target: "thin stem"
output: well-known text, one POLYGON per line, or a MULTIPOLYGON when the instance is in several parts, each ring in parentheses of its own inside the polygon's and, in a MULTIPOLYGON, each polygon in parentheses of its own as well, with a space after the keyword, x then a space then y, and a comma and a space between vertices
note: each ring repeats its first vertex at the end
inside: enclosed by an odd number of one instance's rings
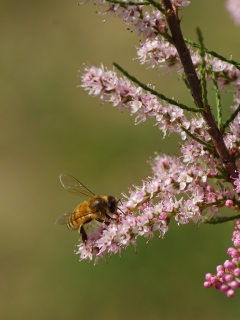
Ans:
POLYGON ((235 220, 240 218, 240 213, 239 215, 228 217, 220 217, 212 218, 209 220, 204 221, 204 223, 209 224, 215 224, 224 223, 230 221, 235 220))
POLYGON ((240 153, 239 153, 235 156, 234 157, 235 160, 240 158, 240 153))
POLYGON ((115 4, 119 4, 125 6, 130 5, 134 6, 141 5, 149 5, 151 4, 147 1, 141 2, 128 1, 124 2, 126 1, 112 0, 106 0, 104 1, 109 2, 115 4))
MULTIPOLYGON (((239 70, 240 70, 240 63, 231 59, 228 59, 220 55, 213 51, 209 50, 206 48, 204 48, 205 52, 221 60, 229 63, 233 65, 239 70)), ((196 43, 190 40, 186 39, 183 40, 188 44, 189 44, 193 47, 200 49, 200 48, 199 44, 196 43)))
POLYGON ((165 101, 173 105, 175 105, 182 109, 192 112, 199 112, 202 110, 198 108, 191 108, 187 106, 169 98, 149 87, 145 84, 141 82, 133 76, 131 75, 125 70, 120 66, 117 63, 113 62, 113 65, 120 71, 129 79, 140 86, 140 87, 156 96, 165 101))
POLYGON ((227 182, 228 178, 224 169, 221 167, 217 165, 215 166, 218 171, 219 173, 220 171, 221 176, 220 174, 220 178, 226 180, 227 182))
POLYGON ((164 9, 159 3, 154 1, 155 0, 148 0, 148 2, 156 8, 166 16, 167 14, 167 13, 164 9))
MULTIPOLYGON (((190 87, 186 77, 184 73, 181 74, 182 78, 182 79, 188 90, 188 91, 190 94, 190 96, 192 92, 191 89, 191 87, 190 87)), ((191 96, 191 98, 191 99, 196 106, 196 104, 194 98, 191 96)))
POLYGON ((234 159, 231 156, 224 142, 222 134, 219 130, 213 115, 210 108, 208 110, 204 110, 204 105, 202 99, 202 89, 193 64, 190 53, 188 49, 184 40, 180 26, 180 21, 176 15, 174 10, 172 4, 171 0, 161 0, 164 4, 165 8, 168 13, 166 19, 174 41, 174 44, 177 50, 184 69, 185 74, 192 91, 192 95, 194 99, 197 106, 202 109, 202 116, 206 123, 207 127, 207 131, 211 138, 215 148, 221 160, 223 168, 225 169, 228 177, 228 181, 229 181, 233 184, 235 178, 237 177, 236 166, 234 159))
POLYGON ((225 201, 221 200, 219 202, 219 200, 214 202, 208 203, 203 203, 205 204, 199 203, 199 207, 202 211, 206 209, 207 208, 214 206, 217 206, 219 208, 224 206, 225 205, 225 201))
POLYGON ((237 108, 232 114, 229 118, 222 126, 222 130, 225 130, 228 125, 233 121, 240 111, 240 103, 237 108))
POLYGON ((200 76, 202 91, 202 99, 205 110, 209 108, 208 104, 207 95, 207 86, 205 74, 206 74, 206 70, 205 53, 203 39, 201 31, 198 27, 197 30, 198 37, 200 44, 200 48, 199 53, 202 59, 201 60, 200 76))
POLYGON ((216 99, 217 117, 218 128, 221 132, 222 130, 222 125, 223 127, 222 120, 222 111, 221 100, 220 91, 217 82, 216 73, 213 71, 212 66, 213 65, 209 64, 209 68, 211 72, 213 82, 214 86, 214 90, 216 95, 216 99))
MULTIPOLYGON (((152 0, 142 2, 126 1, 126 2, 118 0, 107 0, 105 1, 111 3, 115 4, 119 4, 126 8, 127 5, 131 5, 135 6, 140 5, 138 6, 145 5, 151 5, 158 9, 158 10, 163 13, 166 17, 167 13, 159 3, 152 0)), ((228 59, 220 55, 214 51, 210 50, 209 50, 205 47, 204 46, 204 51, 209 54, 221 60, 229 63, 233 65, 239 70, 240 70, 240 63, 232 59, 228 59)), ((193 47, 200 49, 200 45, 191 40, 184 38, 184 41, 188 44, 189 44, 193 47)), ((164 34, 160 33, 163 36, 168 40, 169 40, 169 37, 166 37, 164 34)))
POLYGON ((205 142, 198 138, 194 135, 188 130, 182 126, 181 125, 181 129, 190 137, 194 140, 206 147, 208 149, 210 149, 211 153, 213 153, 215 157, 219 157, 217 153, 215 152, 213 151, 215 151, 214 147, 210 144, 205 142))

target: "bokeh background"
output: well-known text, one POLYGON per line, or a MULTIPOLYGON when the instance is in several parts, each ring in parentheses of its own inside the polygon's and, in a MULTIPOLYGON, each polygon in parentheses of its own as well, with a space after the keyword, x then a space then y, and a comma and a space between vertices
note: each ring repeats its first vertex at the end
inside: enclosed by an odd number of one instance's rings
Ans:
MULTIPOLYGON (((76 72, 83 69, 83 63, 104 64, 110 69, 113 59, 142 81, 154 84, 158 90, 191 106, 191 98, 176 75, 159 77, 157 70, 148 70, 131 59, 136 56, 134 46, 139 44, 139 37, 128 31, 124 23, 112 17, 95 14, 100 8, 90 3, 79 7, 76 0, 49 0, 33 1, 1 0, 0 21, 1 48, 0 53, 1 114, 0 119, 0 167, 1 221, 0 227, 1 263, 0 301, 1 319, 117 319, 239 319, 239 292, 233 300, 212 289, 203 289, 204 273, 215 271, 215 266, 227 259, 226 250, 230 245, 233 223, 216 226, 203 225, 199 228, 192 225, 178 227, 172 222, 164 240, 159 239, 158 235, 146 245, 146 239, 139 239, 136 255, 132 246, 128 248, 121 258, 117 255, 107 259, 107 264, 102 259, 97 267, 85 261, 79 262, 74 250, 78 240, 77 233, 55 225, 55 221, 62 213, 71 211, 81 200, 66 192, 59 182, 59 173, 71 173, 96 193, 111 194, 121 197, 121 192, 127 192, 131 182, 138 184, 151 172, 147 160, 157 151, 179 154, 177 137, 167 137, 165 141, 152 120, 134 127, 134 120, 127 111, 122 113, 106 104, 102 105, 98 98, 92 98, 81 89, 75 87, 80 83, 76 72)), ((181 12, 183 29, 186 37, 196 41, 195 26, 201 26, 207 47, 229 57, 240 58, 239 31, 233 24, 224 8, 224 1, 214 0, 192 1, 192 5, 181 12)), ((226 100, 226 106, 232 102, 226 100)))

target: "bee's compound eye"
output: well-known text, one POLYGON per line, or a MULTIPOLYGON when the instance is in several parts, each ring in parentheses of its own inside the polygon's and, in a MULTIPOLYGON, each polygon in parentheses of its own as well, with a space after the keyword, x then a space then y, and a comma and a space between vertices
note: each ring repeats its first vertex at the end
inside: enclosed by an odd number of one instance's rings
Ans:
POLYGON ((116 198, 111 196, 108 196, 108 209, 110 213, 114 213, 116 212, 117 204, 116 198))

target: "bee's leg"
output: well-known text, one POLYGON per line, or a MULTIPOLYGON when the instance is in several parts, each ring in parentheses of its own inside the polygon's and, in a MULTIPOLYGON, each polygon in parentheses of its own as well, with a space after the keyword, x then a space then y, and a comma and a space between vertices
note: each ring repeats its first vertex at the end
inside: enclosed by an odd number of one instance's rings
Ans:
POLYGON ((95 218, 96 221, 97 219, 97 221, 105 224, 108 225, 111 223, 109 222, 99 218, 95 218))
POLYGON ((85 230, 83 226, 83 224, 80 228, 79 232, 83 242, 84 243, 88 242, 87 241, 87 235, 85 230))

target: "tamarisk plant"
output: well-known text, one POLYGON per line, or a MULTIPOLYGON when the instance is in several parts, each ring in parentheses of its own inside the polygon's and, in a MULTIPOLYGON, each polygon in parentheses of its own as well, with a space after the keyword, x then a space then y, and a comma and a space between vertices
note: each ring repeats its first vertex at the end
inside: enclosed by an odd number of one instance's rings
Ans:
POLYGON ((240 216, 240 203, 239 199, 240 187, 240 64, 232 59, 227 59, 205 47, 200 29, 197 29, 198 43, 184 38, 181 29, 181 21, 178 10, 189 5, 191 1, 175 0, 163 0, 159 2, 153 0, 137 1, 99 0, 99 5, 107 6, 106 12, 123 20, 132 29, 144 38, 136 50, 139 63, 170 72, 176 72, 181 75, 194 101, 193 106, 187 106, 156 91, 154 87, 142 83, 116 63, 113 63, 115 69, 109 70, 103 66, 87 66, 81 74, 81 87, 94 96, 99 95, 102 102, 107 102, 122 109, 130 109, 130 114, 136 116, 135 120, 136 124, 143 122, 150 118, 155 118, 158 129, 164 134, 177 133, 181 140, 180 157, 163 154, 157 154, 151 159, 152 175, 142 182, 141 186, 132 186, 128 195, 124 194, 119 207, 120 211, 117 219, 112 219, 109 225, 103 225, 89 235, 87 242, 79 244, 76 253, 80 255, 80 260, 98 258, 120 252, 132 243, 135 247, 137 237, 141 236, 151 239, 157 230, 163 238, 173 220, 179 225, 193 223, 198 224, 203 223, 216 224, 238 219, 233 235, 234 248, 227 249, 232 259, 226 261, 222 266, 218 266, 216 274, 207 273, 204 287, 214 286, 231 298, 240 286, 240 216), (233 94, 233 103, 231 107, 231 116, 227 119, 222 118, 221 94, 231 85, 233 94), (215 89, 216 103, 214 107, 208 103, 207 83, 215 89), (236 211, 235 215, 223 217, 218 212, 222 206, 236 211), (215 118, 212 112, 213 108, 217 110, 215 118), (116 73, 116 69, 122 73, 120 77, 116 73))

